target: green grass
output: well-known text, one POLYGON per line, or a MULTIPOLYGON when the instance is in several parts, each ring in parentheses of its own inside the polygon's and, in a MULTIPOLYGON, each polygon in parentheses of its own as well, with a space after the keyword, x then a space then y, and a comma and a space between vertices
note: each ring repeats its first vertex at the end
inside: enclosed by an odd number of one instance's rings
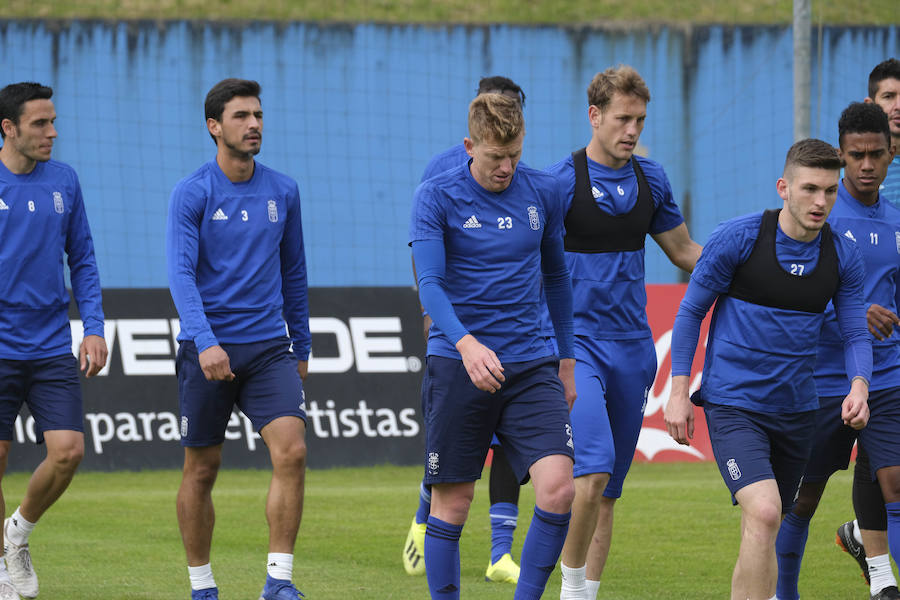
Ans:
MULTIPOLYGON (((317 0, 277 0, 266 2, 251 0, 35 0, 0 0, 0 15, 7 18, 200 19, 227 20, 261 19, 266 20, 318 20, 344 22, 485 23, 540 24, 558 23, 586 25, 640 21, 744 24, 749 23, 790 23, 792 18, 792 0, 704 0, 642 0, 635 2, 616 0, 543 0, 528 2, 517 0, 490 0, 479 2, 468 0, 339 0, 328 2, 317 0)), ((868 24, 885 25, 898 23, 896 0, 870 0, 858 5, 836 0, 811 0, 813 21, 831 24, 868 24)))
MULTIPOLYGON (((188 595, 187 573, 174 510, 174 498, 181 474, 175 470, 137 473, 81 473, 60 501, 45 515, 32 537, 32 552, 41 580, 41 600, 77 600, 185 599, 188 595)), ((627 482, 625 496, 618 502, 613 547, 601 587, 603 600, 654 599, 664 590, 667 598, 713 599, 727 597, 738 542, 739 510, 730 506, 726 488, 713 464, 636 464, 627 482)), ((295 579, 308 598, 320 600, 426 598, 426 580, 405 575, 400 564, 401 549, 417 500, 418 468, 379 467, 312 471, 307 476, 306 507, 295 559, 295 579)), ((265 471, 222 471, 214 493, 217 515, 212 564, 224 600, 256 598, 263 580, 267 530, 262 510, 269 476, 265 471)), ((841 472, 833 478, 813 523, 800 584, 802 597, 838 600, 865 597, 867 590, 853 561, 833 545, 835 527, 851 516, 849 473, 841 472)), ((513 587, 482 581, 489 554, 489 537, 487 484, 479 481, 475 502, 461 541, 463 598, 509 599, 513 587)), ((514 554, 518 557, 533 505, 532 488, 524 486, 514 554)), ((8 513, 17 505, 28 479, 22 474, 9 474, 3 479, 8 513)), ((559 576, 556 570, 544 598, 558 598, 559 576)))

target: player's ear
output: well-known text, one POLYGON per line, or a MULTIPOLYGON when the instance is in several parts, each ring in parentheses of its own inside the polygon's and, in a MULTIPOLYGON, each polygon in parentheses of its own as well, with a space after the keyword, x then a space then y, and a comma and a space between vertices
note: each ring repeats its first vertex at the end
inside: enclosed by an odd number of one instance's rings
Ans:
POLYGON ((464 146, 467 153, 470 157, 474 157, 474 149, 475 143, 470 137, 465 137, 463 141, 464 146))
POLYGON ((600 109, 594 105, 590 105, 588 111, 589 121, 592 127, 595 128, 599 126, 602 115, 600 109))
POLYGON ((16 130, 16 126, 11 119, 4 119, 0 122, 0 126, 5 136, 9 136, 15 134, 16 130))
POLYGON ((209 133, 214 137, 217 137, 221 135, 221 123, 215 119, 210 117, 211 118, 207 118, 207 125, 209 133))
POLYGON ((788 193, 789 183, 783 176, 777 180, 776 185, 776 190, 780 197, 784 200, 788 200, 788 193))

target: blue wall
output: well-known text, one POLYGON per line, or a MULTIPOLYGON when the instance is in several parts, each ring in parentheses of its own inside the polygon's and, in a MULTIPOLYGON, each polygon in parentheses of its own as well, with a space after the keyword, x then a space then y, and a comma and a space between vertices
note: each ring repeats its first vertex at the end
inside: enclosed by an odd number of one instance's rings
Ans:
MULTIPOLYGON (((548 27, 271 24, 225 25, 200 23, 0 21, 0 64, 5 82, 34 79, 54 87, 60 136, 53 157, 74 164, 80 175, 94 234, 103 285, 107 287, 165 287, 164 228, 169 192, 177 181, 215 154, 206 131, 201 104, 208 88, 229 75, 261 81, 266 124, 261 161, 296 178, 302 193, 311 285, 404 285, 410 282, 407 224, 412 193, 429 156, 463 139, 467 104, 481 75, 504 74, 516 80, 527 91, 525 161, 534 166, 546 166, 589 140, 585 87, 595 72, 618 62, 631 64, 645 76, 653 96, 642 141, 649 156, 664 163, 695 238, 702 242, 721 219, 779 204, 773 188, 792 136, 791 34, 786 27, 724 27, 605 29, 548 27)), ((836 120, 843 107, 864 97, 868 70, 886 57, 900 55, 900 27, 826 28, 813 37, 813 134, 836 144, 836 120)), ((654 244, 648 244, 648 282, 674 282, 680 277, 654 244)))

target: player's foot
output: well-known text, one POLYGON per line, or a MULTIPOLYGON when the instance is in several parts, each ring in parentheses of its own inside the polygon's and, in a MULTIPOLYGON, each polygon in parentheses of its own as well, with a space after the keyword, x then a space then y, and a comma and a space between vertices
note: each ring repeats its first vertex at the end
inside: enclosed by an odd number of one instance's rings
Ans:
POLYGON ((28 543, 17 545, 11 543, 7 534, 9 522, 8 517, 4 522, 4 551, 9 575, 13 585, 18 594, 25 598, 35 598, 38 594, 38 580, 32 562, 28 543))
POLYGON ((410 575, 421 575, 425 573, 424 543, 427 523, 417 524, 414 517, 411 525, 404 545, 402 559, 405 572, 410 575))
POLYGON ((13 585, 10 581, 0 581, 0 600, 21 600, 13 585))
POLYGON ((212 588, 206 588, 198 590, 192 590, 191 595, 191 600, 218 600, 218 590, 216 586, 212 588))
POLYGON ((488 566, 485 576, 485 580, 489 582, 506 583, 516 584, 519 578, 520 568, 514 561, 509 553, 506 553, 498 560, 488 566))
POLYGON ((876 594, 871 596, 871 600, 900 600, 900 591, 897 586, 888 586, 876 594))
POLYGON ((844 551, 856 560, 862 570, 862 574, 867 584, 871 583, 868 571, 868 565, 866 561, 866 556, 865 549, 862 543, 857 542, 854 536, 854 532, 855 526, 853 521, 844 522, 837 530, 835 543, 844 551))
POLYGON ((259 600, 298 600, 306 597, 288 580, 276 579, 268 575, 259 600))

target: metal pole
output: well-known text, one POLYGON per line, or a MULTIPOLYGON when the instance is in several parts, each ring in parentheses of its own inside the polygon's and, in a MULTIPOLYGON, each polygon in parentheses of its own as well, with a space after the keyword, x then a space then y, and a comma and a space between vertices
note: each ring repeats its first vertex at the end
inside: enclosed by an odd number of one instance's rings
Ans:
POLYGON ((810 0, 793 0, 793 94, 794 106, 793 117, 794 141, 809 137, 810 131, 811 67, 811 15, 810 0))

